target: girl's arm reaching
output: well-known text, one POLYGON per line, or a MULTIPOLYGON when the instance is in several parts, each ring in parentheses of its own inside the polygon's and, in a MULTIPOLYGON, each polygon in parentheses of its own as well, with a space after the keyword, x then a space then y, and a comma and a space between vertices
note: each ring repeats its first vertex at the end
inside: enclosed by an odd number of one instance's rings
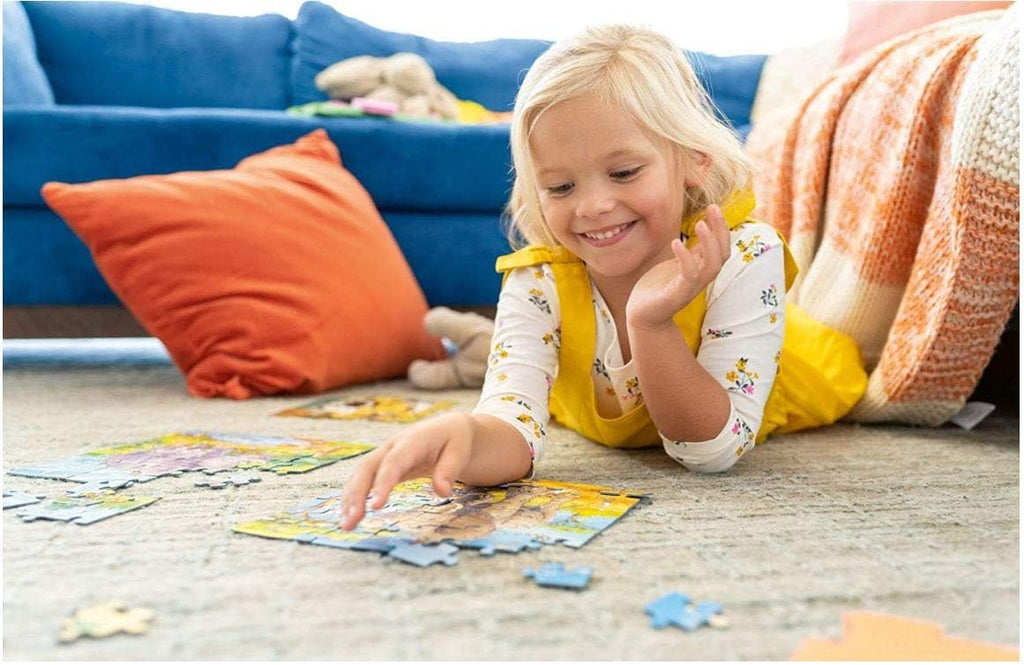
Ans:
POLYGON ((448 414, 427 420, 405 429, 364 458, 346 484, 343 497, 344 529, 351 530, 364 517, 367 494, 372 491, 371 509, 383 508, 393 487, 404 480, 432 475, 434 489, 440 496, 449 496, 456 479, 470 485, 489 486, 515 481, 529 474, 533 463, 542 456, 548 413, 548 393, 557 363, 558 309, 553 276, 548 266, 514 270, 503 285, 498 305, 488 371, 478 404, 472 414, 448 414))
POLYGON ((372 491, 371 509, 382 509, 395 485, 405 480, 426 476, 432 476, 434 490, 442 497, 450 496, 455 479, 471 485, 489 486, 517 480, 527 474, 532 463, 530 450, 521 434, 510 425, 492 416, 465 414, 445 414, 409 427, 377 448, 362 461, 346 484, 342 502, 344 514, 343 529, 352 530, 364 516, 367 496, 372 491))

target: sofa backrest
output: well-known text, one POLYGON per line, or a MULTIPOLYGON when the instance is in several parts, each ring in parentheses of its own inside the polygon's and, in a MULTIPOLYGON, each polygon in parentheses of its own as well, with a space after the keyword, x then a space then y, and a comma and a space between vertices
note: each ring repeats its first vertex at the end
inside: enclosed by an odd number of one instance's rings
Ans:
MULTIPOLYGON (((194 13, 116 2, 67 1, 39 1, 22 3, 33 30, 39 61, 47 75, 57 104, 134 106, 163 108, 178 107, 234 107, 281 110, 290 104, 291 21, 283 16, 231 17, 194 13)), ((5 8, 5 33, 8 28, 5 8)))
POLYGON ((400 52, 413 52, 423 57, 433 69, 438 80, 458 98, 474 101, 494 111, 506 111, 512 108, 518 87, 526 71, 536 58, 551 45, 549 41, 528 39, 502 39, 469 43, 443 42, 411 34, 391 32, 379 29, 342 14, 325 4, 311 0, 301 6, 295 24, 294 56, 292 73, 293 101, 297 104, 326 99, 325 95, 316 88, 313 80, 316 74, 335 62, 360 55, 387 56, 400 52))

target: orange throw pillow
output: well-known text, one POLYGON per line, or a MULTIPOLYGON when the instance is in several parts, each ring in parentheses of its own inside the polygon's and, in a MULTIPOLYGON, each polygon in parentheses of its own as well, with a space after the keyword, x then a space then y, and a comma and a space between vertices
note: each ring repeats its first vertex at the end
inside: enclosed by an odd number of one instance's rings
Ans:
POLYGON ((349 384, 400 376, 413 359, 443 357, 440 341, 427 334, 422 323, 428 306, 413 273, 366 190, 342 165, 337 148, 321 128, 289 144, 244 159, 232 170, 175 173, 78 184, 48 183, 41 189, 44 199, 84 241, 109 285, 147 330, 162 341, 187 379, 188 392, 196 396, 242 398, 279 393, 313 393, 349 384))
POLYGON ((974 12, 1008 8, 1013 2, 1005 2, 978 0, 954 1, 941 0, 937 1, 908 0, 897 1, 873 1, 864 0, 848 2, 848 26, 840 58, 840 65, 846 65, 863 53, 892 38, 945 19, 974 12))

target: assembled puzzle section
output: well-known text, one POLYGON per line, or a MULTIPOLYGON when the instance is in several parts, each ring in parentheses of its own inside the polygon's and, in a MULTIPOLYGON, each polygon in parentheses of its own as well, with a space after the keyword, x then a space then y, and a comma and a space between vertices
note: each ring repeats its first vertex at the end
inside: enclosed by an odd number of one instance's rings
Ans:
MULTIPOLYGON (((342 531, 341 491, 326 495, 277 516, 236 525, 232 529, 239 533, 346 549, 386 553, 398 558, 412 544, 436 547, 440 544, 479 550, 482 555, 504 552, 512 553, 558 543, 574 548, 580 548, 624 515, 640 501, 637 496, 617 493, 604 487, 543 480, 517 482, 490 488, 474 488, 456 484, 451 497, 442 499, 432 491, 429 479, 423 478, 399 484, 391 492, 388 503, 380 510, 370 511, 354 531, 342 531)), ((455 551, 432 552, 449 566, 455 551)))
POLYGON ((275 415, 286 416, 348 420, 367 420, 383 422, 406 423, 414 422, 455 406, 457 402, 450 400, 432 400, 391 396, 370 396, 366 397, 331 398, 319 400, 294 408, 283 410, 275 415))
POLYGON ((302 473, 373 450, 373 445, 343 441, 198 431, 169 434, 140 442, 112 445, 79 455, 10 471, 9 475, 70 481, 85 484, 70 493, 77 494, 116 489, 152 480, 158 477, 193 472, 212 474, 241 470, 270 471, 279 474, 302 473))
POLYGON ((15 514, 25 522, 40 520, 74 522, 81 526, 87 525, 150 505, 159 499, 156 497, 134 497, 118 494, 111 490, 103 490, 72 496, 67 496, 23 506, 15 514))

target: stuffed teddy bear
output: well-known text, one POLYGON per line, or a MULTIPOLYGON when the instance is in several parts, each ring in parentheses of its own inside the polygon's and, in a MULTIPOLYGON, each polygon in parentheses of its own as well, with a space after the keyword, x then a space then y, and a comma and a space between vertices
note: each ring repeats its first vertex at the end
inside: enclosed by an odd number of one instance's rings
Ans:
POLYGON ((317 88, 333 99, 348 101, 358 97, 370 100, 397 104, 400 113, 417 117, 439 116, 448 120, 456 119, 459 111, 457 98, 436 80, 433 70, 421 56, 411 53, 397 53, 389 57, 357 56, 334 63, 316 75, 314 82, 317 88))
POLYGON ((424 319, 425 328, 432 335, 448 338, 456 347, 455 353, 448 358, 437 361, 414 360, 408 368, 408 377, 411 383, 418 388, 435 390, 455 388, 478 388, 482 386, 486 370, 494 324, 492 320, 473 312, 458 312, 445 307, 437 307, 428 311, 424 319))

